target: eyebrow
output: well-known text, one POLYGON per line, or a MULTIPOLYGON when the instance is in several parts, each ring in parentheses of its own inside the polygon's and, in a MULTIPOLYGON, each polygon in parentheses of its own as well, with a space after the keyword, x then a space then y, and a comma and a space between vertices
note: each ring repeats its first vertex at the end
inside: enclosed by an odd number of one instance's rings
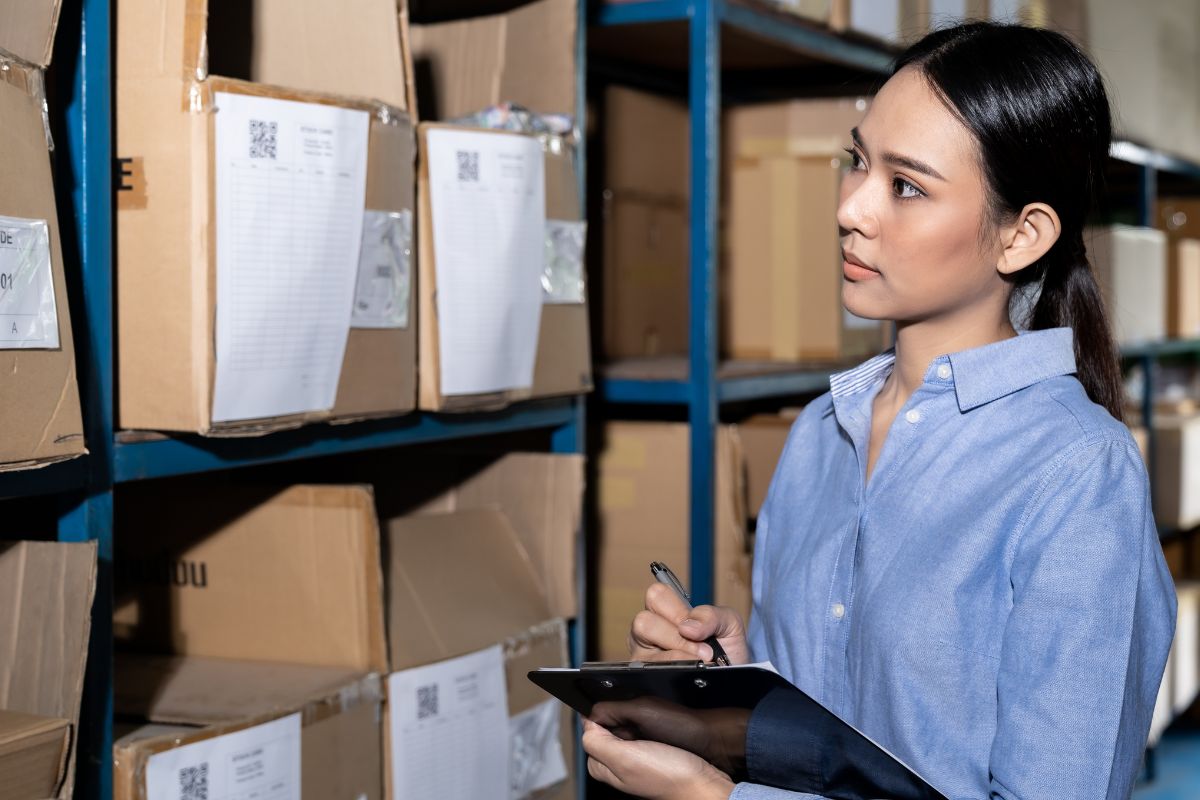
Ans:
MULTIPOLYGON (((884 152, 881 157, 887 163, 903 167, 942 181, 946 180, 940 173, 931 166, 917 159, 890 152, 884 152)), ((851 137, 856 144, 865 151, 867 150, 859 131, 856 127, 851 130, 851 137)))

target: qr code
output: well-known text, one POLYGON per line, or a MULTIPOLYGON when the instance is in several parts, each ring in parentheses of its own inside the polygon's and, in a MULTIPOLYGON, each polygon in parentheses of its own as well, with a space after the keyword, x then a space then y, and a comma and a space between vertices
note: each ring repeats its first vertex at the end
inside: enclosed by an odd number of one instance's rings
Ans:
POLYGON ((277 135, 278 123, 273 121, 266 121, 250 119, 249 124, 250 143, 249 148, 249 157, 253 159, 277 159, 277 135))
POLYGON ((209 764, 205 762, 197 766, 181 768, 179 772, 180 792, 180 800, 209 800, 209 787, 208 778, 209 764))
POLYGON ((438 698, 438 686, 435 684, 417 688, 418 711, 418 720, 426 719, 438 715, 439 711, 438 698))
POLYGON ((463 182, 479 182, 479 152, 475 151, 460 151, 457 151, 458 177, 458 181, 463 182))

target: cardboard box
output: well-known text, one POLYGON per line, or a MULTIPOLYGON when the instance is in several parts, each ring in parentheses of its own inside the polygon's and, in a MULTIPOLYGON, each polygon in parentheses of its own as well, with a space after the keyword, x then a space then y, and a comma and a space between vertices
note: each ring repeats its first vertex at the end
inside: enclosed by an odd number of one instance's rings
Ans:
POLYGON ((5 276, 5 314, 0 317, 0 372, 9 378, 0 384, 0 458, 0 471, 35 467, 80 456, 86 452, 80 406, 72 332, 48 142, 43 73, 41 69, 49 62, 58 14, 58 0, 30 2, 0 1, 0 114, 0 151, 6 155, 0 166, 0 185, 6 187, 0 199, 0 236, 27 244, 31 258, 14 257, 18 251, 7 245, 0 261, 0 276, 5 276), (22 289, 22 299, 14 303, 16 270, 21 270, 20 283, 44 288, 44 293, 22 289), (28 318, 8 315, 38 313, 40 325, 26 327, 28 318), (29 63, 14 61, 3 53, 11 53, 29 63))
POLYGON ((688 112, 685 104, 623 87, 606 87, 603 120, 604 129, 603 281, 604 355, 608 359, 683 354, 688 350, 689 220, 689 161, 688 112))
POLYGON ((1180 338, 1194 338, 1200 336, 1200 243, 1200 200, 1193 198, 1160 198, 1155 213, 1156 227, 1168 235, 1167 327, 1169 336, 1180 338))
POLYGON ((438 454, 421 457, 420 470, 397 469, 382 460, 372 465, 368 476, 375 486, 379 515, 385 520, 425 514, 441 514, 496 508, 505 514, 530 560, 552 618, 574 618, 578 612, 578 567, 581 557, 582 513, 585 461, 582 456, 534 453, 480 454, 438 454))
POLYGON ((56 796, 64 775, 72 734, 71 724, 67 720, 9 711, 0 709, 0 783, 8 800, 41 800, 56 796))
POLYGON ((423 121, 449 121, 504 102, 514 103, 539 113, 576 115, 578 109, 576 42, 579 6, 576 0, 524 0, 503 3, 503 10, 488 8, 487 4, 470 3, 477 14, 466 15, 466 8, 450 9, 443 3, 426 3, 416 10, 427 13, 425 17, 409 13, 407 0, 399 0, 401 15, 407 27, 414 72, 416 96, 411 104, 423 121), (458 10, 467 18, 449 19, 451 10, 458 10))
POLYGON ((287 662, 383 672, 387 667, 378 525, 371 489, 360 486, 294 486, 283 490, 222 486, 219 491, 197 491, 187 482, 156 485, 131 485, 120 490, 116 521, 117 539, 114 634, 120 644, 139 651, 201 657, 287 662))
POLYGON ((214 423, 211 412, 214 372, 216 239, 214 95, 217 91, 357 109, 371 114, 365 209, 411 214, 414 146, 399 55, 389 42, 398 34, 394 8, 380 15, 381 0, 356 0, 353 9, 306 0, 302 4, 270 1, 240 8, 257 14, 255 48, 245 55, 247 78, 267 77, 292 86, 311 85, 336 95, 210 76, 207 67, 207 4, 202 0, 173 0, 164 9, 126 1, 117 7, 117 144, 121 182, 117 193, 118 313, 118 420, 120 427, 199 432, 208 435, 247 435, 319 420, 346 420, 403 413, 415 408, 416 309, 410 292, 407 328, 350 329, 333 408, 294 415, 214 423), (355 98, 376 91, 395 106, 355 98), (339 60, 330 54, 357 52, 362 55, 339 60))
POLYGON ((80 710, 89 640, 92 602, 96 583, 96 543, 68 544, 41 542, 0 543, 0 786, 6 790, 21 785, 28 787, 34 800, 69 800, 73 793, 80 710))
POLYGON ((810 361, 860 360, 885 348, 883 324, 858 318, 848 313, 841 304, 842 276, 839 238, 836 219, 848 132, 864 117, 869 102, 864 98, 840 98, 828 100, 805 100, 736 109, 729 113, 730 148, 730 186, 726 292, 728 318, 723 330, 724 349, 735 358, 754 360, 810 361))
POLYGON ((221 487, 216 495, 183 482, 123 487, 118 509, 119 551, 114 621, 116 639, 132 652, 117 661, 115 707, 122 713, 152 725, 183 725, 178 731, 141 727, 115 747, 118 798, 148 800, 145 769, 153 755, 298 713, 302 715, 300 736, 303 795, 343 800, 382 799, 381 676, 387 667, 378 527, 371 490, 360 486, 294 486, 284 490, 221 487))
MULTIPOLYGON (((444 392, 440 324, 437 310, 438 272, 433 229, 439 222, 433 218, 429 158, 422 157, 418 173, 418 196, 420 233, 418 239, 419 280, 420 356, 419 404, 423 410, 455 412, 499 409, 522 399, 584 393, 592 389, 589 325, 586 298, 581 302, 554 303, 543 298, 530 385, 477 393, 448 393, 444 392)), ((551 138, 546 141, 544 153, 545 197, 546 220, 578 224, 583 221, 570 149, 562 141, 551 138)), ((430 130, 469 130, 461 127, 423 123, 420 127, 421 153, 427 153, 430 130)), ((521 134, 470 128, 476 135, 517 137, 521 134)), ((582 260, 576 258, 579 282, 584 280, 582 260)), ((473 235, 474 231, 464 228, 461 235, 473 235)), ((491 265, 484 263, 479 267, 482 273, 491 265)))
POLYGON ((1101 288, 1114 334, 1119 345, 1132 345, 1160 340, 1166 336, 1167 239, 1161 231, 1122 225, 1091 229, 1084 235, 1098 283, 1101 288))
POLYGON ((790 431, 801 409, 786 409, 778 414, 762 414, 756 415, 738 424, 737 429, 743 452, 746 468, 747 510, 750 518, 756 518, 765 502, 769 487, 777 468, 790 431))
MULTIPOLYGON (((538 744, 518 734, 510 750, 534 761, 562 755, 567 778, 532 795, 538 798, 576 798, 573 713, 529 682, 526 673, 541 666, 569 666, 565 623, 555 618, 538 586, 537 575, 509 520, 499 510, 475 510, 385 519, 387 542, 388 627, 392 670, 404 670, 459 656, 499 644, 503 647, 506 697, 510 718, 541 706, 551 711, 553 722, 538 744)), ((396 796, 390 783, 393 766, 389 759, 389 796, 396 796)), ((388 751, 395 759, 394 745, 389 741, 388 751)))
MULTIPOLYGON (((207 742, 294 715, 299 716, 299 795, 334 800, 383 800, 380 722, 382 692, 379 676, 341 668, 192 657, 118 655, 115 667, 114 705, 118 712, 152 721, 119 738, 114 745, 114 800, 153 800, 147 776, 153 758, 180 748, 207 742)), ((279 744, 255 755, 269 770, 281 757, 279 744)), ((200 764, 201 754, 188 754, 200 764)))
POLYGON ((1177 715, 1187 710, 1200 695, 1200 581, 1178 581, 1176 585, 1178 604, 1175 636, 1172 648, 1173 659, 1171 689, 1173 711, 1177 715))
POLYGON ((1160 415, 1154 418, 1155 436, 1155 480, 1152 488, 1155 519, 1159 525, 1167 528, 1183 530, 1200 523, 1200 416, 1175 417, 1160 415))
MULTIPOLYGON (((599 519, 596 533, 596 579, 598 600, 595 615, 600 660, 624 660, 628 658, 627 637, 633 617, 644 608, 645 591, 651 581, 648 565, 654 560, 666 562, 681 577, 689 575, 689 430, 685 423, 614 422, 605 426, 605 443, 598 459, 598 488, 599 519)), ((751 601, 750 582, 751 550, 748 539, 742 447, 736 426, 721 426, 717 439, 714 549, 715 553, 715 603, 734 608, 747 620, 751 601)))

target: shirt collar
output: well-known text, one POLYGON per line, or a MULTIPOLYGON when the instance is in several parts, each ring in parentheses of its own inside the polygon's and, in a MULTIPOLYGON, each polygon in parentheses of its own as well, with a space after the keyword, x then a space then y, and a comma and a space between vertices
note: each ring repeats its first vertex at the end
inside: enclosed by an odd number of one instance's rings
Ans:
MULTIPOLYGON (((1076 373, 1072 329, 1065 327, 1036 331, 1019 331, 1019 336, 935 359, 926 376, 927 381, 935 378, 937 365, 949 361, 952 368, 952 378, 960 411, 965 412, 1050 378, 1076 373)), ((893 348, 854 368, 831 376, 831 395, 835 400, 859 393, 871 387, 890 373, 896 360, 893 348)))

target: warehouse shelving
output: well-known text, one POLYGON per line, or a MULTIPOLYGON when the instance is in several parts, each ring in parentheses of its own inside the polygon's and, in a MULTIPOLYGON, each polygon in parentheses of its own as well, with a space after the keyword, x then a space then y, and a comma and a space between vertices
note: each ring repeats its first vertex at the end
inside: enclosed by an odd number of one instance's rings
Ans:
MULTIPOLYGON (((724 405, 749 400, 792 397, 825 391, 832 368, 794 365, 766 367, 718 360, 717 268, 719 116, 722 103, 732 97, 739 101, 765 95, 754 86, 762 83, 774 97, 802 95, 811 90, 865 91, 886 77, 896 49, 857 35, 836 33, 823 26, 749 0, 646 0, 593 5, 589 64, 603 79, 687 94, 690 122, 690 175, 689 353, 685 358, 620 361, 602 368, 599 395, 609 405, 685 406, 690 424, 690 587, 696 602, 710 602, 713 596, 714 460, 719 409, 724 405), (729 83, 729 97, 723 96, 723 82, 729 83)), ((1151 225, 1160 171, 1200 183, 1200 165, 1123 139, 1113 144, 1112 159, 1136 170, 1138 224, 1151 225)), ((1200 352, 1200 340, 1156 343, 1126 350, 1125 362, 1139 361, 1145 369, 1143 423, 1152 430, 1154 364, 1163 355, 1200 352)))
MULTIPOLYGON (((49 111, 58 148, 55 158, 59 206, 88 455, 38 469, 0 474, 0 498, 47 497, 58 514, 57 531, 60 541, 94 541, 98 543, 99 572, 81 720, 76 797, 105 800, 112 797, 112 661, 113 489, 119 483, 416 444, 536 430, 548 433, 552 452, 583 453, 586 403, 582 396, 525 402, 499 412, 461 415, 417 413, 397 418, 340 425, 316 425, 256 438, 212 439, 189 435, 161 435, 114 430, 114 383, 113 88, 112 0, 64 0, 52 70, 57 93, 49 111)), ((581 1, 577 44, 580 109, 584 92, 586 18, 581 1)), ((583 659, 582 616, 571 631, 573 660, 583 659)), ((581 137, 578 153, 582 192, 584 148, 581 137)), ((584 571, 581 563, 577 569, 582 590, 584 571)))

